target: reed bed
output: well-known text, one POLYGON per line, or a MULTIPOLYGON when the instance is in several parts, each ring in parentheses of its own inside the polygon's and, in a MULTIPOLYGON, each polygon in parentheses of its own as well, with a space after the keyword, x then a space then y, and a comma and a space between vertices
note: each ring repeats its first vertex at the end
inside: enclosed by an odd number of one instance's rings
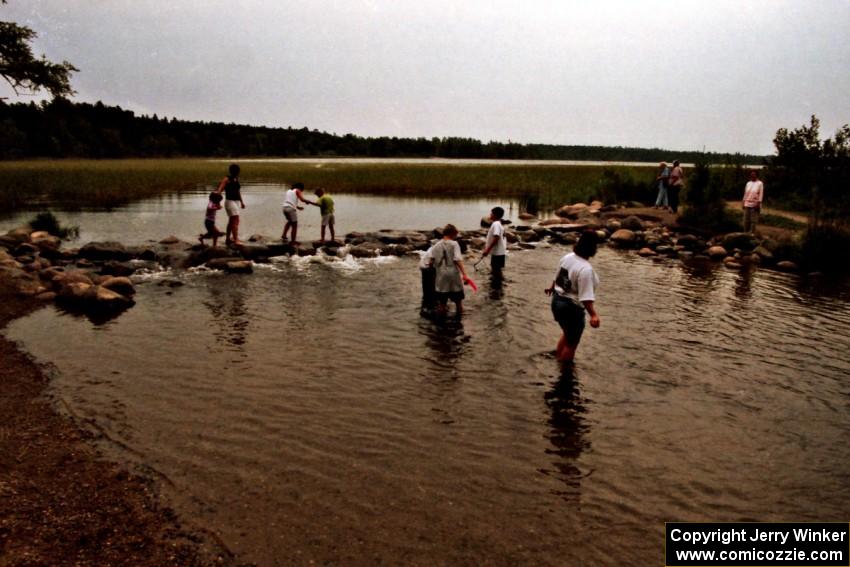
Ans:
MULTIPOLYGON (((535 199, 542 207, 577 201, 585 201, 597 195, 604 170, 615 170, 630 177, 652 180, 655 169, 638 166, 614 166, 607 168, 597 166, 508 164, 396 163, 305 162, 247 162, 242 165, 242 181, 248 183, 287 184, 302 180, 308 188, 321 186, 333 192, 395 194, 430 196, 494 196, 535 199)), ((159 194, 214 187, 224 175, 228 164, 219 160, 187 159, 45 160, 0 162, 0 206, 7 210, 50 205, 66 208, 107 208, 159 194)))

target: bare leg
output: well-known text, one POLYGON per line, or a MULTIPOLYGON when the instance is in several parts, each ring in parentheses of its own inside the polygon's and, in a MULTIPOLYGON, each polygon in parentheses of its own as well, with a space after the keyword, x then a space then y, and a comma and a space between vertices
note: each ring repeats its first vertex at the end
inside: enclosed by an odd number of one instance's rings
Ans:
MULTIPOLYGON (((331 240, 331 241, 335 241, 335 231, 334 224, 332 221, 329 225, 331 240)), ((323 237, 324 239, 324 235, 323 233, 323 237)))
POLYGON ((324 242, 325 240, 326 227, 327 226, 323 225, 321 227, 321 242, 324 242))
POLYGON ((226 229, 226 235, 225 240, 226 244, 230 243, 232 239, 231 237, 233 230, 234 217, 229 217, 228 219, 228 223, 226 229))
POLYGON ((238 236, 240 218, 237 214, 236 216, 232 217, 234 219, 233 226, 232 234, 233 234, 232 240, 234 244, 240 244, 238 236))
POLYGON ((566 337, 563 333, 558 342, 556 349, 556 359, 562 362, 569 362, 573 360, 577 346, 572 346, 567 343, 566 337))
POLYGON ((297 241, 297 233, 298 223, 296 222, 297 223, 292 223, 292 241, 291 241, 294 245, 297 241))

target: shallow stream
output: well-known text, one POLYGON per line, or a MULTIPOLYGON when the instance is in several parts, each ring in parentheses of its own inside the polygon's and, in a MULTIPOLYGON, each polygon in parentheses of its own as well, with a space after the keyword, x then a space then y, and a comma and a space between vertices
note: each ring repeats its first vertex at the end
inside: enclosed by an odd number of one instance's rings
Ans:
MULTIPOLYGON (((352 260, 300 258, 258 267, 252 276, 202 271, 148 275, 138 286, 137 304, 119 317, 101 325, 49 306, 11 324, 6 334, 55 370, 50 390, 79 419, 103 435, 100 444, 108 456, 137 466, 158 478, 168 500, 182 517, 213 530, 240 559, 264 565, 316 562, 336 563, 548 565, 661 564, 665 521, 846 521, 850 494, 850 290, 809 287, 795 276, 769 272, 696 271, 670 259, 656 262, 604 247, 593 261, 602 281, 598 300, 602 328, 586 331, 574 369, 561 370, 551 354, 559 333, 543 293, 565 248, 545 246, 509 255, 505 286, 491 289, 487 269, 475 274, 482 290, 468 297, 464 319, 437 323, 418 317, 419 279, 416 257, 352 260)), ((441 217, 405 229, 445 223, 441 217)))

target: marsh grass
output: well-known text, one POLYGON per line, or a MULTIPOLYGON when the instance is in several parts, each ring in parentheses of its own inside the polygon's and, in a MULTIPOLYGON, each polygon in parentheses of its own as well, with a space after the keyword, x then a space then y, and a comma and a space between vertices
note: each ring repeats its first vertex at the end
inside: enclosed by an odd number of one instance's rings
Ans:
MULTIPOLYGON (((638 166, 595 166, 506 164, 400 163, 300 162, 244 162, 242 166, 242 180, 247 183, 291 183, 302 180, 308 188, 321 186, 333 192, 383 194, 506 197, 532 200, 542 209, 556 207, 568 202, 585 201, 600 196, 603 189, 603 172, 610 171, 631 178, 654 178, 654 169, 638 166)), ((159 194, 215 187, 225 174, 227 162, 199 159, 45 160, 0 162, 0 205, 7 210, 25 207, 52 205, 67 208, 108 208, 159 194)))

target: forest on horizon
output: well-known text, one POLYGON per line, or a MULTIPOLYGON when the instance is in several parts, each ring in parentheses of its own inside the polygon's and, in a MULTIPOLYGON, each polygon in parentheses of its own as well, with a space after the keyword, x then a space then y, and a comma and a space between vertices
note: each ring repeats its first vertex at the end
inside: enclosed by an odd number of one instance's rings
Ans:
POLYGON ((646 148, 539 144, 490 141, 485 143, 477 139, 460 137, 409 138, 399 137, 364 137, 352 134, 339 135, 305 128, 255 126, 196 121, 140 115, 117 106, 74 102, 58 97, 50 101, 9 104, 0 100, 0 160, 39 158, 82 158, 245 157, 352 157, 431 158, 628 161, 643 162, 672 161, 737 164, 763 164, 768 156, 646 148))

